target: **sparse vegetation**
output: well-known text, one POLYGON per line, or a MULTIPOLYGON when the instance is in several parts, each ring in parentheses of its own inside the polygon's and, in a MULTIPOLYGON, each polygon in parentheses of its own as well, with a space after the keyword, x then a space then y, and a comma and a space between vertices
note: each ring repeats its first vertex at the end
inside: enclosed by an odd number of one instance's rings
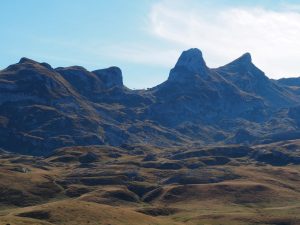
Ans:
MULTIPOLYGON (((104 146, 72 147, 58 149, 51 156, 45 157, 25 156, 3 152, 0 158, 0 207, 0 224, 22 225, 29 224, 49 225, 58 224, 93 224, 132 225, 136 224, 159 225, 183 224, 194 225, 204 224, 211 225, 243 225, 258 224, 265 225, 300 224, 299 212, 300 208, 300 168, 296 160, 290 160, 288 164, 278 165, 269 160, 262 160, 256 156, 261 152, 280 151, 291 159, 299 157, 300 141, 296 140, 249 147, 227 146, 219 147, 186 147, 161 148, 140 145, 123 148, 104 146), (209 158, 224 157, 228 163, 206 163, 209 158), (25 173, 21 168, 27 168, 25 173), (144 158, 151 158, 150 162, 144 158), (111 156, 117 154, 117 158, 111 156), (153 162, 147 166, 143 165, 153 162)), ((273 155, 279 157, 283 155, 273 155)))

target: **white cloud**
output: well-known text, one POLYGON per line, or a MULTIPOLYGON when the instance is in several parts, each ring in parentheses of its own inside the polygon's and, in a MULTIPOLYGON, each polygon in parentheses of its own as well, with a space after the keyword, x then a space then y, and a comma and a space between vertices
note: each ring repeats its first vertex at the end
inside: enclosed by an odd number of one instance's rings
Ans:
MULTIPOLYGON (((245 52, 251 52, 254 63, 260 68, 265 71, 268 76, 275 78, 300 75, 300 46, 299 42, 300 38, 300 14, 297 10, 297 5, 292 6, 293 10, 289 10, 288 5, 284 6, 281 11, 269 10, 262 8, 232 8, 226 7, 215 9, 208 8, 205 6, 197 8, 188 8, 183 6, 181 1, 177 4, 173 4, 173 1, 162 1, 154 5, 149 14, 149 30, 156 36, 165 40, 173 42, 177 46, 184 48, 197 47, 201 49, 209 66, 214 67, 220 66, 236 58, 245 52)), ((184 5, 188 6, 192 1, 184 1, 184 5)))

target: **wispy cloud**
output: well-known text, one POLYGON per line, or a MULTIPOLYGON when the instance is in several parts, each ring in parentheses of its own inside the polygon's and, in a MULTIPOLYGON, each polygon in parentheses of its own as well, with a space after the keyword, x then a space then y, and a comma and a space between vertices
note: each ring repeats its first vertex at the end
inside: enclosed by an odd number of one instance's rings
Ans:
MULTIPOLYGON (((161 1, 153 6, 149 14, 149 30, 156 36, 163 39, 186 48, 195 47, 202 49, 209 65, 215 67, 223 64, 247 51, 252 53, 254 62, 266 72, 270 76, 274 78, 285 76, 300 75, 300 66, 299 62, 300 54, 300 14, 298 10, 299 5, 286 5, 280 10, 271 10, 255 7, 251 8, 223 7, 216 10, 199 5, 198 8, 193 8, 181 7, 180 1, 173 5, 171 1, 161 1)), ((183 1, 186 6, 193 1, 183 1)))

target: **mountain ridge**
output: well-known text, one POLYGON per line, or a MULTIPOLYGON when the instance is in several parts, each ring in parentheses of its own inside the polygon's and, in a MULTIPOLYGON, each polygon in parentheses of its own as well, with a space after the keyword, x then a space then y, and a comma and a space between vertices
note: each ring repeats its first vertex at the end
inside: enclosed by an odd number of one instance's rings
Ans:
POLYGON ((251 54, 247 53, 224 66, 213 69, 206 66, 201 50, 193 48, 183 52, 165 82, 147 90, 132 90, 123 85, 123 78, 121 69, 117 67, 111 67, 104 69, 89 71, 82 67, 78 66, 52 68, 50 64, 37 62, 27 58, 21 58, 19 62, 0 71, 0 93, 1 97, 0 108, 0 144, 6 150, 30 154, 42 155, 51 153, 54 149, 67 146, 105 144, 117 146, 133 143, 145 143, 156 146, 224 144, 229 143, 245 144, 256 143, 268 143, 278 139, 283 132, 282 139, 300 138, 299 131, 299 118, 297 114, 297 106, 300 102, 300 95, 285 84, 270 79, 258 68, 252 62, 251 54))

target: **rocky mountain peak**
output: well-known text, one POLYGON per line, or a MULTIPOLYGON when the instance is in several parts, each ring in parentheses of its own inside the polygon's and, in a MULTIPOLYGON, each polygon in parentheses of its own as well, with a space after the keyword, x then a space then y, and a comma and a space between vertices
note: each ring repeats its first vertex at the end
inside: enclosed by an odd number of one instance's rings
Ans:
POLYGON ((123 87, 123 81, 122 72, 120 68, 116 67, 110 67, 106 69, 102 69, 93 71, 94 74, 104 83, 107 88, 116 87, 123 87))
POLYGON ((203 77, 207 77, 207 73, 208 69, 202 55, 202 53, 199 49, 195 48, 193 48, 183 52, 179 58, 175 66, 170 72, 168 80, 171 81, 181 82, 185 82, 191 80, 192 80, 197 76, 203 77))
POLYGON ((252 63, 252 59, 251 54, 247 52, 238 58, 231 62, 225 65, 226 66, 219 67, 219 69, 228 71, 232 72, 236 72, 242 74, 243 74, 247 71, 252 70, 258 70, 254 64, 252 63))
POLYGON ((44 68, 51 70, 53 69, 50 64, 43 62, 44 63, 40 63, 34 60, 30 59, 26 57, 22 57, 17 64, 30 64, 35 66, 39 65, 40 66, 46 67, 44 68))
POLYGON ((252 63, 252 59, 251 54, 247 52, 247 53, 244 54, 232 62, 232 63, 240 65, 248 65, 252 63))
POLYGON ((199 49, 195 48, 193 48, 183 52, 179 58, 175 66, 175 68, 178 67, 183 67, 190 71, 190 72, 199 73, 203 72, 207 67, 202 55, 202 53, 199 49))
POLYGON ((251 54, 248 52, 247 52, 240 57, 241 60, 251 62, 252 60, 251 54))
POLYGON ((37 62, 31 59, 24 57, 23 57, 19 60, 19 64, 28 63, 34 64, 37 63, 37 62))

